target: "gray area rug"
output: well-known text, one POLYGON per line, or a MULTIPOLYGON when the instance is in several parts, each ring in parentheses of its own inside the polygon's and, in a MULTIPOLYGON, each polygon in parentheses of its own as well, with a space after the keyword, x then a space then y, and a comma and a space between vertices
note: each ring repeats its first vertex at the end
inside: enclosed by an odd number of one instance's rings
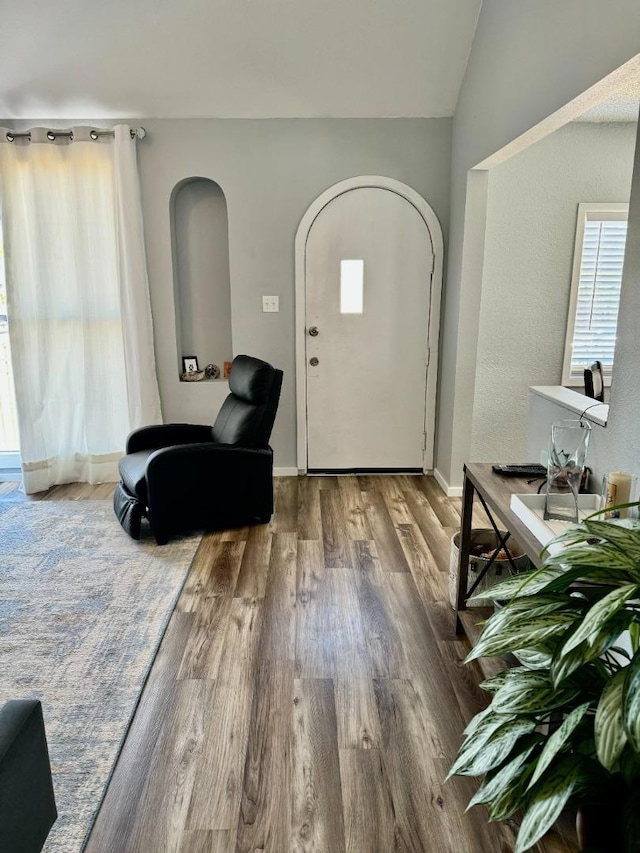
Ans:
POLYGON ((80 850, 96 814, 147 675, 201 537, 180 538, 158 548, 152 539, 133 542, 119 526, 108 501, 0 502, 0 704, 11 698, 39 697, 42 701, 59 816, 45 847, 46 853, 73 853, 80 850))

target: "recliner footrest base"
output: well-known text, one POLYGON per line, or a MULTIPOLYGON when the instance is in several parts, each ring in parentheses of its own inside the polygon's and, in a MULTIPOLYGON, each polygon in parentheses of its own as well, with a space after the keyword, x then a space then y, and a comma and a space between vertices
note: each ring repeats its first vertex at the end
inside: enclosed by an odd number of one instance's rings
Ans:
POLYGON ((119 483, 114 492, 113 504, 115 513, 121 525, 130 537, 136 540, 140 540, 141 532, 142 506, 139 500, 128 492, 124 487, 122 483, 119 483))

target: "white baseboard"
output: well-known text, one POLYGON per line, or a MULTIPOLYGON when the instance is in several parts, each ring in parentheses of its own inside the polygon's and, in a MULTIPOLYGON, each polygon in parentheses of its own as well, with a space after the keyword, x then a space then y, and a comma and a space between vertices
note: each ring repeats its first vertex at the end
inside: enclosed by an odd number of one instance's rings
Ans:
POLYGON ((0 471, 0 482, 20 482, 22 479, 22 472, 20 471, 13 472, 9 471, 0 471))
POLYGON ((433 470, 433 475, 436 480, 445 493, 447 497, 453 498, 454 497, 462 497, 462 486, 449 486, 449 485, 437 468, 433 470))
POLYGON ((274 467, 273 474, 276 477, 295 476, 297 477, 299 472, 297 467, 274 467))

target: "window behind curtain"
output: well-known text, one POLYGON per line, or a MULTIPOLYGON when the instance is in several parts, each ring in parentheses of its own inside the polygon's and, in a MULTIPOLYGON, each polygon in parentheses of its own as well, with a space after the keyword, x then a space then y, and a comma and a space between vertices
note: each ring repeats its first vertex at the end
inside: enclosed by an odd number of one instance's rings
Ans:
POLYGON ((0 475, 5 476, 6 470, 16 468, 19 464, 19 442, 15 403, 15 399, 9 342, 6 289, 4 261, 4 251, 2 237, 2 224, 0 211, 0 475))
POLYGON ((563 384, 581 386, 584 380, 584 369, 598 359, 602 364, 606 383, 610 383, 613 367, 627 228, 628 204, 579 204, 573 272, 563 370, 563 384))

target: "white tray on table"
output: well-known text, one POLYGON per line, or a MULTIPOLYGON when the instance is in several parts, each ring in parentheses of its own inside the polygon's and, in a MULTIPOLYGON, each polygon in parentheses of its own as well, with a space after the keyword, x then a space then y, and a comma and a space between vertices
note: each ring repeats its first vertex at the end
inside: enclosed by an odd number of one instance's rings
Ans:
MULTIPOLYGON (((511 498, 511 509, 542 544, 547 545, 553 538, 576 525, 570 522, 554 520, 544 520, 545 494, 514 494, 511 498)), ((578 515, 580 521, 602 508, 602 499, 600 495, 592 494, 579 494, 578 499, 578 515)), ((568 500, 574 501, 571 496, 567 495, 568 500)), ((552 545, 551 552, 557 550, 552 545)))

